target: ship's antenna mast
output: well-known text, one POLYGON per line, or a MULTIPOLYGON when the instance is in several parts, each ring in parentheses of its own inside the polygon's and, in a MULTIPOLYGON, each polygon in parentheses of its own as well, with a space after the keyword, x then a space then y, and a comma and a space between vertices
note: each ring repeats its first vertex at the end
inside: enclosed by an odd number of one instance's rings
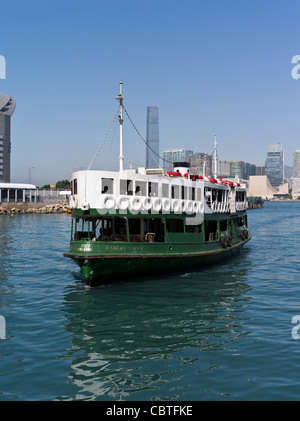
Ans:
POLYGON ((119 113, 120 133, 120 146, 119 165, 119 171, 122 172, 123 172, 124 168, 124 164, 123 147, 123 104, 122 85, 122 80, 120 83, 120 92, 116 98, 120 102, 119 109, 119 113))
POLYGON ((217 150, 217 146, 216 135, 213 137, 215 138, 214 143, 214 178, 217 178, 218 169, 217 167, 218 161, 217 150))

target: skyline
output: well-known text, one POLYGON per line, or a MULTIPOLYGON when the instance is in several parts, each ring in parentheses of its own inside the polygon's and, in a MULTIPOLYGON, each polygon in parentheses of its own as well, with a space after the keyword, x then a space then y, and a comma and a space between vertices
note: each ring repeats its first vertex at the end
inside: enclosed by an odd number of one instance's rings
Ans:
MULTIPOLYGON (((33 167, 30 180, 37 185, 50 184, 62 179, 69 179, 72 169, 88 168, 119 107, 115 98, 119 90, 119 81, 123 81, 124 105, 142 136, 146 138, 147 106, 158 106, 160 114, 160 149, 179 148, 209 153, 213 151, 215 133, 217 137, 219 159, 244 161, 257 165, 264 165, 269 145, 281 143, 285 154, 285 164, 292 166, 294 150, 300 149, 300 141, 298 131, 300 80, 292 77, 293 64, 292 59, 300 53, 297 30, 300 7, 299 2, 267 1, 262 4, 256 0, 250 3, 236 1, 186 1, 153 1, 149 4, 130 0, 125 5, 118 0, 110 4, 100 0, 49 2, 12 0, 1 5, 3 35, 0 52, 6 63, 5 79, 0 79, 0 93, 12 96, 16 101, 16 109, 11 120, 11 182, 28 182, 28 169, 33 167)), ((145 166, 145 146, 124 115, 124 145, 125 165, 145 166)), ((118 125, 111 132, 93 165, 93 169, 117 169, 119 149, 118 125)))

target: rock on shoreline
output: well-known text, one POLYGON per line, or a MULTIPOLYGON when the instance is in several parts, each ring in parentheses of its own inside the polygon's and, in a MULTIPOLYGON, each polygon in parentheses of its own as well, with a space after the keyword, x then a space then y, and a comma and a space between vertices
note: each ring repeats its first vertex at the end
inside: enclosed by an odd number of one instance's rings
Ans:
POLYGON ((0 215, 3 214, 41 214, 52 213, 50 214, 57 213, 67 213, 68 211, 68 207, 58 204, 50 204, 43 207, 37 208, 32 207, 26 208, 20 208, 12 207, 11 209, 7 209, 0 206, 0 215))

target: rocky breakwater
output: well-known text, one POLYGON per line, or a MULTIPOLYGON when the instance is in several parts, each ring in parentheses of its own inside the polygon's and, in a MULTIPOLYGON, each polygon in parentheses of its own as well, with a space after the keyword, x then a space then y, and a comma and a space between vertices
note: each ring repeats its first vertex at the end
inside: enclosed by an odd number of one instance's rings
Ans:
POLYGON ((8 206, 2 207, 0 204, 0 215, 3 214, 8 214, 12 215, 17 214, 49 214, 64 213, 68 213, 68 207, 64 205, 58 204, 47 204, 49 205, 39 207, 35 206, 30 207, 30 206, 23 207, 19 206, 15 206, 7 207, 8 206))

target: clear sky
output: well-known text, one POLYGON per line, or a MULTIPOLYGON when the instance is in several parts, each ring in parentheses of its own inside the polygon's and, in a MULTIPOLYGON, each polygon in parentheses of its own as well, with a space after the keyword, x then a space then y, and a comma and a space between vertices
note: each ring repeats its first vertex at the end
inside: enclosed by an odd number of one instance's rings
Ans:
MULTIPOLYGON (((0 79, 0 92, 16 98, 17 107, 12 117, 12 166, 11 177, 13 182, 28 182, 29 168, 34 167, 31 171, 31 182, 39 186, 70 177, 72 169, 88 168, 117 111, 118 104, 115 98, 119 91, 119 81, 123 81, 124 104, 141 134, 146 136, 146 112, 149 105, 159 106, 160 116, 160 149, 180 147, 198 152, 212 152, 215 132, 217 136, 219 159, 243 160, 258 165, 264 165, 268 145, 282 143, 286 164, 292 165, 292 152, 300 147, 299 119, 300 109, 300 81, 292 78, 292 57, 300 54, 299 30, 300 0, 250 0, 122 0, 12 0, 1 2, 0 16, 1 28, 0 54, 6 58, 6 79, 0 79)), ((145 166, 145 146, 124 117, 124 140, 125 168, 131 161, 134 165, 145 166)), ((119 129, 117 125, 109 135, 95 162, 93 169, 118 169, 119 129)))

